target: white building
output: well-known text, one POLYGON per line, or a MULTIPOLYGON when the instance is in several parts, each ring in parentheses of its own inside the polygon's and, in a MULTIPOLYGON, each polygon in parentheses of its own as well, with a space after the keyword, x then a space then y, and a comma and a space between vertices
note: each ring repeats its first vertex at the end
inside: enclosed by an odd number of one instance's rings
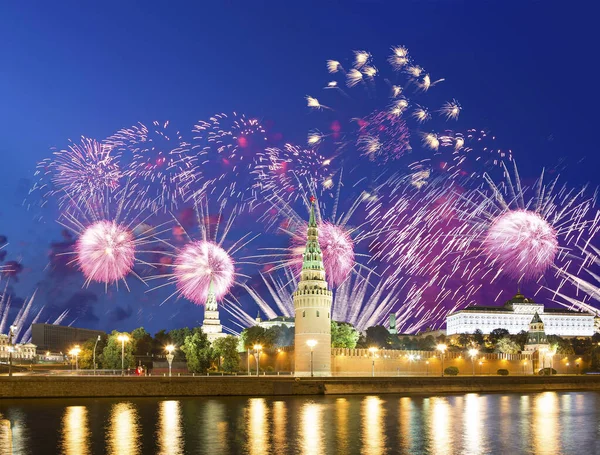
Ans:
POLYGON ((208 339, 211 343, 219 338, 225 337, 228 335, 223 332, 223 328, 219 318, 218 304, 213 289, 212 281, 211 281, 205 306, 203 325, 201 327, 202 331, 206 334, 208 339))
MULTIPOLYGON (((22 359, 31 360, 36 357, 36 345, 29 343, 21 344, 19 343, 12 346, 13 351, 12 355, 13 359, 22 359)), ((8 359, 10 350, 9 336, 5 334, 0 334, 0 359, 8 359)))
POLYGON ((448 315, 446 321, 447 335, 466 333, 473 333, 479 329, 485 334, 489 334, 493 330, 499 328, 507 329, 510 334, 516 334, 529 329, 529 325, 536 311, 543 322, 546 334, 565 337, 590 336, 594 335, 594 314, 564 309, 544 308, 543 304, 536 303, 531 299, 525 297, 519 292, 516 296, 508 301, 502 306, 498 307, 484 306, 471 306, 448 315))
POLYGON ((304 251, 302 268, 297 290, 293 294, 295 313, 295 376, 331 376, 331 311, 333 295, 326 280, 321 250, 318 240, 318 232, 315 213, 315 200, 312 196, 306 246, 304 251))
POLYGON ((259 317, 256 318, 256 325, 257 325, 265 329, 268 329, 272 327, 279 326, 284 326, 288 328, 293 328, 295 325, 295 321, 293 317, 279 316, 272 319, 267 320, 263 320, 259 317))

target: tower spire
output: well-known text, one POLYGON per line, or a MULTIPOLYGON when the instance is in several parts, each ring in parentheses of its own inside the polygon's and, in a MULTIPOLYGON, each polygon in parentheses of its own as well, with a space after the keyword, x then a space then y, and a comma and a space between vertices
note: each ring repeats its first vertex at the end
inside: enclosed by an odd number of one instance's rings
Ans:
POLYGON ((202 327, 203 332, 207 334, 209 341, 213 341, 218 338, 222 337, 227 335, 222 330, 222 326, 220 323, 218 305, 214 290, 212 278, 211 277, 205 306, 204 319, 202 327))

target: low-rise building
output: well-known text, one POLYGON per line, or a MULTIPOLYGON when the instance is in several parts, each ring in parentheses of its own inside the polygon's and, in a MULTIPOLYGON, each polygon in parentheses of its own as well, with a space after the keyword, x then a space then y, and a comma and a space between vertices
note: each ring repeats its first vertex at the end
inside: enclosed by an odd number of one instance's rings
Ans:
POLYGON ((13 359, 33 360, 36 356, 36 345, 29 343, 20 343, 14 344, 11 348, 9 341, 9 336, 5 334, 0 334, 0 358, 5 359, 9 358, 10 351, 12 347, 12 355, 13 359))
POLYGON ((449 315, 446 320, 447 335, 452 335, 464 333, 473 333, 478 329, 484 334, 488 334, 493 330, 499 328, 507 329, 510 334, 516 334, 522 331, 527 331, 533 316, 537 313, 544 324, 546 334, 565 337, 592 336, 594 332, 594 315, 590 313, 565 309, 553 308, 546 308, 543 304, 537 303, 518 292, 513 298, 509 300, 502 306, 470 306, 449 315))

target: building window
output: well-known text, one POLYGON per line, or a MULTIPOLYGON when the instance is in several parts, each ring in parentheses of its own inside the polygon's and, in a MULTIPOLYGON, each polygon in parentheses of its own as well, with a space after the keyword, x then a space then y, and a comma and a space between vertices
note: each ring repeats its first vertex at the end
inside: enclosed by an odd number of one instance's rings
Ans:
POLYGON ((316 317, 319 317, 320 315, 320 313, 318 309, 316 312, 316 317))
POLYGON ((307 312, 304 311, 303 310, 302 315, 304 318, 306 314, 305 313, 307 312))

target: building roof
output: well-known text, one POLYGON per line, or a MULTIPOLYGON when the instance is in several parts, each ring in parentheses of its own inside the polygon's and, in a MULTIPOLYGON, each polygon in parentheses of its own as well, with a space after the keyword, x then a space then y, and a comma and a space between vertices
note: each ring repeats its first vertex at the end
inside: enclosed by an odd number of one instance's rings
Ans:
POLYGON ((535 313, 531 321, 531 324, 542 323, 544 323, 543 322, 540 317, 538 313, 539 312, 535 312, 535 313))

